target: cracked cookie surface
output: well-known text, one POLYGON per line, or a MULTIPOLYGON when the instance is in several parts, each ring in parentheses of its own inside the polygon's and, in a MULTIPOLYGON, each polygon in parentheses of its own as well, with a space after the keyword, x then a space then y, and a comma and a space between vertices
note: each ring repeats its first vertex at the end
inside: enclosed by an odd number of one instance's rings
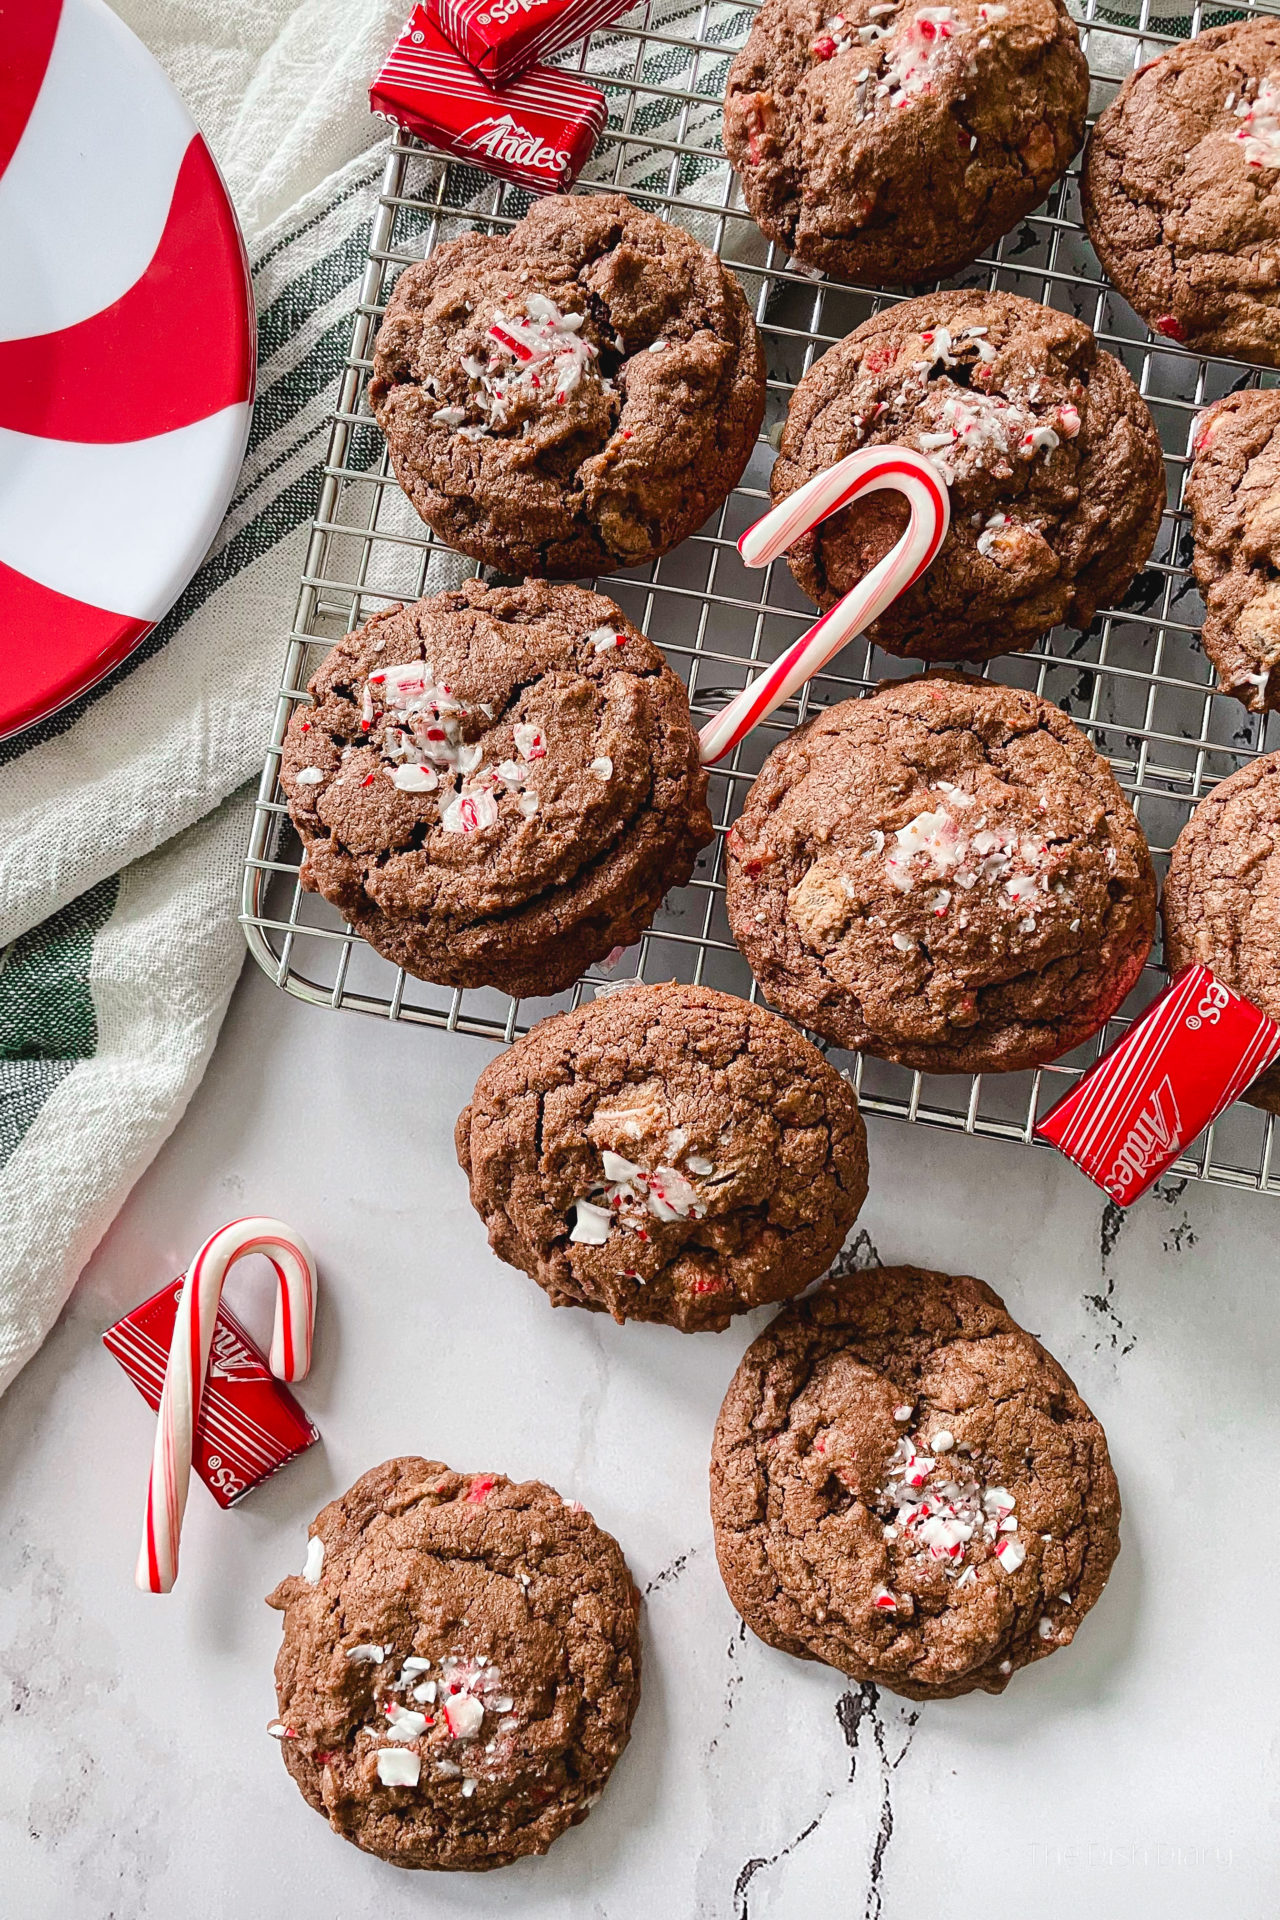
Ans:
POLYGON ((764 0, 726 84, 724 142, 750 210, 763 232, 802 263, 854 280, 907 284, 946 276, 966 265, 1035 207, 1067 165, 1084 135, 1089 80, 1075 25, 1061 0, 963 0, 943 8, 906 0, 854 0, 836 7, 819 0, 764 0))
MULTIPOLYGON (((1162 896, 1165 959, 1171 971, 1196 963, 1208 966, 1225 987, 1244 997, 1272 1020, 1280 1021, 1280 787, 1280 752, 1249 762, 1218 785, 1197 806, 1174 844, 1162 896)), ((1243 1097, 1253 1105, 1280 1113, 1280 1064, 1265 1071, 1243 1097)))
MULTIPOLYGON (((1071 317, 1012 294, 949 290, 901 303, 866 322, 822 356, 802 379, 791 401, 769 487, 775 504, 853 450, 879 444, 905 444, 928 456, 950 488, 950 530, 933 565, 870 626, 867 637, 893 654, 936 660, 982 660, 1027 646, 1060 621, 1086 629, 1099 606, 1116 605, 1152 551, 1167 493, 1160 444, 1149 410, 1121 362, 1099 349, 1091 330, 1071 317)), ((890 551, 907 527, 908 507, 900 495, 884 490, 853 503, 798 539, 787 555, 797 583, 820 607, 829 608, 890 551)))
POLYGON ((1119 1496, 1102 1429, 1061 1368, 981 1281, 906 1268, 875 1268, 833 1279, 784 1309, 747 1351, 727 1393, 716 1427, 711 1464, 711 1506, 718 1562, 730 1598, 750 1628, 770 1645, 919 1700, 1003 1689, 1014 1671, 1068 1643, 1103 1590, 1118 1548, 1119 1496))
POLYGON ((763 418, 766 367, 756 327, 734 274, 692 236, 614 194, 543 198, 506 234, 465 233, 399 276, 375 345, 370 400, 399 481, 421 518, 454 548, 507 574, 574 577, 643 564, 668 551, 704 523, 741 478, 763 418))
POLYGON ((640 1689, 639 1596, 617 1543, 582 1510, 539 1481, 515 1483, 498 1474, 460 1475, 440 1462, 404 1456, 373 1469, 322 1510, 311 1526, 305 1571, 282 1580, 266 1602, 283 1613, 283 1640, 274 1666, 280 1720, 273 1727, 287 1768, 307 1800, 343 1838, 400 1867, 481 1870, 544 1852, 564 1830, 586 1818, 626 1744, 640 1689))
POLYGON ((1152 330, 1197 351, 1232 355, 1280 366, 1280 20, 1256 18, 1210 29, 1131 74, 1090 135, 1081 172, 1082 209, 1089 235, 1108 276, 1152 330))
POLYGON ((685 884, 712 829, 685 688, 655 647, 607 598, 576 587, 535 582, 507 589, 470 581, 457 589, 378 615, 334 647, 308 683, 315 705, 295 710, 285 739, 280 778, 305 849, 302 883, 334 903, 376 949, 417 976, 451 986, 493 985, 513 994, 550 994, 570 984, 587 965, 637 938, 669 887, 685 884))
POLYGON ((799 1022, 838 1043, 927 1072, 1013 1071, 1050 1061, 1096 1031, 1124 999, 1139 975, 1155 930, 1155 881, 1145 837, 1106 763, 1062 710, 1033 694, 960 675, 932 675, 883 685, 876 694, 826 710, 773 750, 727 839, 727 908, 733 935, 770 1001, 799 1022))
POLYGON ((1280 706, 1280 472, 1280 391, 1247 389, 1214 403, 1197 421, 1184 499, 1192 514, 1194 572, 1207 606, 1201 641, 1223 687, 1256 713, 1280 706))
POLYGON ((457 1153, 495 1253, 539 1281, 556 1305, 573 1304, 610 1312, 617 1319, 660 1320, 686 1331, 724 1328, 732 1315, 797 1293, 822 1273, 837 1253, 867 1194, 866 1134, 853 1089, 806 1039, 779 1017, 733 996, 673 983, 630 987, 542 1022, 485 1068, 456 1127, 457 1153))

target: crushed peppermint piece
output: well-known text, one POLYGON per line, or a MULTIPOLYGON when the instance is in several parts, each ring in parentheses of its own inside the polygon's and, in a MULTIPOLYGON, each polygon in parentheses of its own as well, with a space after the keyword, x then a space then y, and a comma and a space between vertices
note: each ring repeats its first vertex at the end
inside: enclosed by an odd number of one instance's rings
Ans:
POLYGON ((463 834, 485 829, 495 824, 499 817, 498 802, 491 792, 484 791, 472 794, 460 794, 451 799, 441 812, 440 825, 444 832, 463 834))
POLYGON ((590 763, 590 770, 601 782, 607 782, 612 778, 613 770, 613 760, 607 756, 599 756, 590 763))
POLYGON ((904 953, 914 951, 918 944, 913 938, 902 932, 894 932, 892 936, 892 943, 895 949, 904 953))
POLYGON ((425 1681, 413 1688, 411 1697, 420 1703, 431 1704, 435 1702, 437 1695, 437 1683, 433 1681, 425 1681))
POLYGON ((425 1715, 394 1703, 386 1708, 390 1732, 406 1740, 420 1737, 426 1730, 428 1722, 425 1715))
POLYGON ((271 1737, 280 1740, 290 1737, 289 1731, 282 1722, 276 1721, 268 1725, 267 1732, 271 1737))
POLYGON ((1240 123, 1232 136, 1241 144, 1246 165, 1254 169, 1280 168, 1280 75, 1268 75, 1259 82, 1246 82, 1246 92, 1234 105, 1233 110, 1240 123), (1252 98, 1246 97, 1251 87, 1252 98))
POLYGON ((969 1462, 943 1463, 943 1457, 957 1448, 953 1434, 944 1428, 935 1435, 929 1454, 919 1452, 914 1436, 902 1434, 890 1458, 885 1484, 879 1489, 874 1505, 917 1561, 934 1561, 949 1575, 961 1575, 974 1547, 980 1544, 998 1555, 1017 1544, 999 1529, 1015 1503, 1006 1488, 985 1486, 969 1462))
POLYGON ((547 749, 545 734, 541 728, 530 723, 521 722, 516 724, 513 730, 514 743, 517 751, 522 759, 529 762, 546 757, 547 749))
POLYGON ((999 1670, 1002 1674, 1007 1676, 1011 1674, 1013 1670, 1013 1666, 1011 1660, 1005 1659, 999 1663, 999 1670))
POLYGON ((914 1409, 912 1404, 904 1403, 894 1408, 893 1417, 896 1422, 904 1423, 910 1420, 914 1409))
POLYGON ((317 767, 310 766, 300 770, 294 777, 296 785, 304 786, 317 785, 326 778, 325 772, 317 767))
POLYGON ((1020 1542, 1006 1535, 998 1541, 994 1549, 995 1556, 1006 1573, 1013 1573, 1022 1564, 1026 1556, 1026 1551, 1020 1542))
POLYGON ((320 1581, 324 1558, 324 1541, 318 1536, 312 1536, 308 1541, 302 1576, 307 1583, 314 1586, 320 1581))
POLYGON ((571 1242, 590 1245, 603 1245, 607 1241, 611 1224, 610 1210, 579 1198, 573 1204, 575 1222, 569 1237, 571 1242))
POLYGON ((457 1740, 474 1738, 483 1721, 484 1707, 481 1701, 470 1693, 461 1693, 448 1699, 444 1703, 444 1715, 450 1734, 457 1740))
POLYGON ((1038 1621, 1037 1631, 1040 1638, 1045 1639, 1052 1637, 1054 1631, 1053 1620, 1047 1616, 1041 1616, 1038 1621))
POLYGON ((605 624, 592 630, 586 637, 586 643, 597 653, 602 653, 622 647, 625 643, 625 636, 605 624))
POLYGON ((376 1766, 379 1780, 383 1785, 415 1787, 420 1783, 421 1759, 417 1752, 409 1748, 385 1747, 378 1751, 376 1766))
POLYGON ((896 1610, 898 1602, 893 1593, 887 1588, 881 1585, 874 1590, 872 1596, 872 1605, 878 1610, 896 1610))
POLYGON ((424 764, 405 763, 387 770, 392 783, 397 789, 406 792, 429 792, 437 789, 440 782, 439 774, 432 768, 424 764))
POLYGON ((517 796, 517 804, 520 811, 527 819, 539 812, 540 801, 536 793, 522 790, 517 796))
POLYGON ((463 1797, 469 1797, 474 1794, 477 1784, 476 1778, 464 1778, 462 1785, 461 1792, 463 1797))
POLYGON ((346 1650, 346 1658, 358 1664, 366 1664, 379 1665, 383 1663, 390 1652, 390 1647, 385 1648, 375 1643, 363 1643, 346 1650))

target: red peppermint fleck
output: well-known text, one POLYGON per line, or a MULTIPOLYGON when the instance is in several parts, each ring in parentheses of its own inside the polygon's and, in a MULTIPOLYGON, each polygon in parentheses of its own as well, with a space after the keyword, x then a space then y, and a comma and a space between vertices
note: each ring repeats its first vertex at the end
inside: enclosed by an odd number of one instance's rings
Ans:
POLYGON ((329 1764, 333 1757, 333 1752, 326 1750, 325 1751, 317 1750, 312 1755, 313 1760, 317 1765, 322 1766, 329 1764))
POLYGON ((1180 342, 1185 340, 1186 336, 1185 328, 1182 323, 1175 315, 1168 314, 1157 317, 1153 328, 1162 335, 1180 342))
POLYGON ((488 329, 489 336, 494 338, 511 352, 516 358, 526 362, 533 358, 533 350, 526 346, 503 328, 496 323, 488 329))
POLYGON ((496 1483, 494 1475, 483 1475, 475 1477, 465 1497, 467 1502, 478 1504, 483 1502, 496 1483))
MULTIPOLYGON (((868 352, 863 363, 866 370, 871 373, 878 373, 887 369, 893 363, 894 355, 892 348, 882 347, 877 347, 868 352)), ((928 338, 932 337, 931 333, 928 338)))
POLYGON ((301 731, 306 732, 311 730, 311 723, 305 720, 301 722, 300 729, 301 731))
POLYGON ((366 786, 370 784, 374 781, 375 775, 371 772, 366 776, 362 782, 362 786, 366 786))
POLYGON ((700 1279, 693 1282, 692 1291, 700 1294, 721 1292, 725 1289, 723 1281, 716 1279, 700 1279))
POLYGON ((812 44, 811 51, 820 60, 825 61, 833 57, 836 53, 837 49, 835 40, 829 35, 823 35, 812 44))

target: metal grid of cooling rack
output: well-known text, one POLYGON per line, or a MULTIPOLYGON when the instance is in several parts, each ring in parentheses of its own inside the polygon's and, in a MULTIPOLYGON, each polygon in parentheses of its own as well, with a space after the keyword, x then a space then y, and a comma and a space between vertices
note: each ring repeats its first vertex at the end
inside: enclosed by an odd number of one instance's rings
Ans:
MULTIPOLYGON (((475 569, 433 539, 400 494, 364 395, 373 336, 398 271, 462 230, 506 231, 528 208, 528 196, 397 135, 388 156, 369 246, 246 862, 242 919, 252 954, 283 989, 308 1002, 505 1042, 612 978, 687 979, 753 998, 757 991, 729 933, 723 905, 721 841, 766 753, 813 710, 919 668, 857 642, 713 772, 710 797, 717 833, 688 886, 673 893, 637 947, 554 1000, 514 1001, 493 991, 433 988, 386 963, 298 881, 298 852, 276 777, 282 733, 314 667, 330 645, 381 607, 450 586, 475 569)), ((620 188, 642 205, 685 225, 737 270, 761 328, 770 370, 765 428, 740 486, 702 532, 658 562, 600 583, 686 677, 695 716, 710 715, 814 617, 782 562, 755 574, 742 567, 735 540, 766 506, 771 439, 798 379, 827 347, 895 297, 798 272, 757 233, 719 148, 720 107, 729 60, 746 37, 754 6, 721 0, 648 0, 558 63, 586 73, 607 95, 610 124, 577 190, 620 188)), ((1196 356, 1151 336, 1105 281, 1081 228, 1075 167, 1042 208, 953 284, 1013 290, 1083 317, 1136 378, 1162 433, 1172 500, 1153 557, 1120 608, 1102 612, 1087 635, 1059 629, 1035 649, 990 663, 989 674, 1058 701, 1106 754, 1140 815, 1159 867, 1196 800, 1247 758, 1280 742, 1234 700, 1218 695, 1197 641, 1202 608, 1188 570, 1191 544, 1181 500, 1192 419, 1201 406, 1228 390, 1273 379, 1239 363, 1196 356)), ((1034 1074, 928 1077, 866 1057, 832 1056, 851 1069, 866 1111, 975 1135, 1032 1143, 1035 1122, 1165 982, 1155 958, 1124 1009, 1090 1045, 1034 1074)), ((1158 15, 1147 0, 1074 0, 1100 112, 1124 73, 1202 27, 1273 10, 1249 6, 1158 15)), ((1202 1136, 1174 1171, 1236 1187, 1280 1192, 1273 1119, 1240 1104, 1202 1136)))

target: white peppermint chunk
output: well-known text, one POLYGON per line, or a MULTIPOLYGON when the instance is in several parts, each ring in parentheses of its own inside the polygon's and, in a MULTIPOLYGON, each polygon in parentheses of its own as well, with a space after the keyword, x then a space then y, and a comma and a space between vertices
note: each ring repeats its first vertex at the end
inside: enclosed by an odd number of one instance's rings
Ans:
POLYGON ((602 1245, 607 1241, 611 1223, 611 1216, 608 1210, 583 1199, 574 1202, 575 1223, 569 1237, 571 1242, 592 1245, 602 1245))
POLYGON ((404 1748, 388 1747, 380 1750, 377 1756, 377 1772, 381 1783, 390 1786, 417 1786, 420 1778, 421 1762, 417 1752, 404 1748))
POLYGON ((308 1542, 302 1576, 310 1585, 317 1585, 320 1579, 324 1558, 324 1544, 320 1536, 312 1536, 308 1542))

